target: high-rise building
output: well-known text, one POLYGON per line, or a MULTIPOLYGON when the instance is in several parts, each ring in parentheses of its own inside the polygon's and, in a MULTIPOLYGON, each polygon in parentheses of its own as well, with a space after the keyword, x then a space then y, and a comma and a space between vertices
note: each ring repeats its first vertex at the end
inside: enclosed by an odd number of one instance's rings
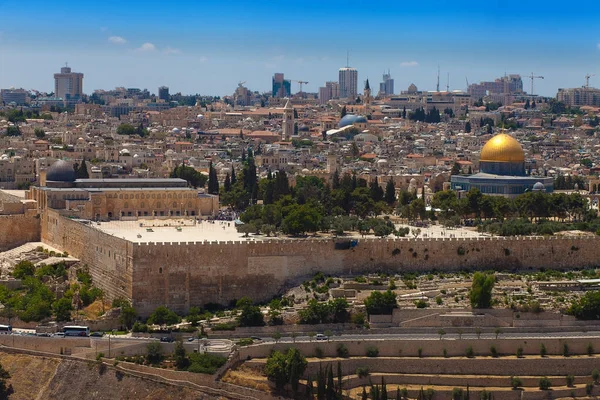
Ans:
POLYGON ((358 74, 356 69, 349 67, 344 67, 339 69, 339 80, 340 94, 340 98, 344 98, 355 99, 357 96, 357 90, 358 74))
POLYGON ((14 89, 0 89, 0 104, 4 103, 7 105, 11 103, 15 103, 17 105, 22 105, 26 104, 27 98, 27 92, 23 89, 14 89))
POLYGON ((79 101, 82 97, 83 93, 83 80, 84 74, 80 73, 72 72, 70 67, 66 66, 61 68, 61 72, 54 74, 55 86, 55 97, 62 98, 65 103, 71 103, 79 101))
POLYGON ((169 93, 169 88, 165 86, 162 86, 158 88, 158 98, 166 102, 169 102, 170 98, 169 93))
POLYGON ((319 93, 318 97, 319 101, 319 104, 326 104, 330 99, 331 101, 331 92, 330 88, 326 87, 320 87, 319 89, 319 93))
POLYGON ((333 99, 338 99, 340 96, 340 86, 338 82, 332 81, 328 81, 325 86, 330 90, 330 98, 333 99))
POLYGON ((388 70, 388 74, 384 73, 383 76, 383 82, 380 83, 380 87, 379 94, 381 96, 386 96, 393 95, 394 93, 394 78, 393 80, 388 70))
POLYGON ((491 94, 523 94, 523 82, 521 76, 516 73, 496 79, 495 81, 481 82, 478 84, 472 84, 468 86, 467 91, 475 100, 491 94))
POLYGON ((276 97, 281 98, 287 97, 291 95, 291 81, 284 79, 284 73, 275 73, 272 79, 272 97, 276 97))
POLYGON ((584 86, 579 88, 559 88, 556 98, 559 101, 570 107, 587 106, 600 106, 600 89, 584 86))

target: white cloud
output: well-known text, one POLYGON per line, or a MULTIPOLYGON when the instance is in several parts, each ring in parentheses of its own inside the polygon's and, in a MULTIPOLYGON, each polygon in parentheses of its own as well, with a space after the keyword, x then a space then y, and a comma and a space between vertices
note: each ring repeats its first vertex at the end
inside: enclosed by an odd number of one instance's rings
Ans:
POLYGON ((400 66, 405 67, 414 67, 419 66, 419 63, 416 61, 405 61, 400 63, 400 66))
POLYGON ((199 62, 203 63, 208 61, 208 57, 202 56, 199 60, 199 62))
POLYGON ((175 54, 181 54, 181 50, 179 49, 168 47, 164 50, 164 53, 168 55, 175 54))
POLYGON ((108 41, 114 44, 123 44, 127 43, 127 40, 122 37, 118 36, 112 36, 108 38, 108 41))
POLYGON ((152 43, 147 42, 143 44, 138 48, 137 47, 136 51, 143 52, 152 52, 156 51, 156 46, 152 43))

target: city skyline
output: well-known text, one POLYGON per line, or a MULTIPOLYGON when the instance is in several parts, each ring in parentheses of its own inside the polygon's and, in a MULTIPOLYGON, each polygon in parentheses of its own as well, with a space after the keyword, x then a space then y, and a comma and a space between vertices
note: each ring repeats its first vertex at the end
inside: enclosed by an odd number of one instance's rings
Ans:
MULTIPOLYGON (((398 5, 385 3, 333 2, 325 4, 309 1, 300 9, 293 5, 257 3, 250 9, 240 2, 230 2, 226 8, 218 4, 197 5, 186 1, 168 5, 156 2, 144 2, 143 18, 139 17, 139 1, 120 6, 118 2, 88 3, 69 8, 69 3, 55 4, 33 1, 26 11, 15 1, 5 1, 0 6, 0 53, 6 55, 0 74, 0 86, 53 91, 53 75, 66 61, 74 70, 85 74, 84 93, 121 86, 147 88, 155 94, 159 86, 168 86, 171 93, 218 95, 231 95, 240 80, 250 89, 262 92, 270 91, 272 74, 282 71, 288 79, 308 81, 303 91, 315 93, 328 81, 336 80, 339 68, 346 66, 346 51, 350 52, 350 66, 357 69, 359 86, 368 78, 373 82, 379 82, 383 71, 390 70, 397 94, 413 83, 421 90, 435 90, 439 65, 441 70, 439 86, 445 90, 448 73, 450 90, 466 90, 466 84, 489 80, 506 74, 521 74, 526 91, 530 82, 524 77, 532 72, 546 78, 535 83, 537 95, 554 96, 559 88, 584 86, 586 74, 600 73, 596 66, 600 60, 600 35, 595 30, 594 20, 600 13, 600 4, 588 0, 574 10, 556 11, 538 1, 524 5, 513 1, 484 5, 470 1, 451 8, 439 1, 423 5, 398 5), (574 18, 579 21, 576 33, 563 22, 574 18), (55 24, 68 13, 69 23, 55 24)), ((590 86, 600 87, 599 77, 590 79, 590 86)), ((292 83, 292 93, 298 92, 298 83, 292 83)))

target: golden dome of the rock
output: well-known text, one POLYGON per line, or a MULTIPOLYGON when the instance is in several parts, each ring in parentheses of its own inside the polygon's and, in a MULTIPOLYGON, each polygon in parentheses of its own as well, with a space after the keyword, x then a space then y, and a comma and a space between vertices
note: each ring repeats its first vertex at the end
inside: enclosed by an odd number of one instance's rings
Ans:
POLYGON ((500 133, 491 138, 484 146, 481 151, 480 161, 493 162, 524 162, 524 152, 521 145, 516 139, 509 135, 504 133, 500 133))

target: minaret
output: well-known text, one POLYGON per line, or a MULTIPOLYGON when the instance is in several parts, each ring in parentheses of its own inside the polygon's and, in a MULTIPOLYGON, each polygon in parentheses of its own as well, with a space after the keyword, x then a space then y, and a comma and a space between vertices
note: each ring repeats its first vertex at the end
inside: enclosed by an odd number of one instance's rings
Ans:
POLYGON ((291 104, 289 98, 285 105, 283 115, 283 124, 282 141, 286 141, 290 139, 294 132, 294 110, 291 104))
POLYGON ((371 91, 369 81, 367 77, 363 93, 363 102, 365 106, 365 108, 366 114, 370 114, 370 106, 372 98, 371 97, 371 91))

